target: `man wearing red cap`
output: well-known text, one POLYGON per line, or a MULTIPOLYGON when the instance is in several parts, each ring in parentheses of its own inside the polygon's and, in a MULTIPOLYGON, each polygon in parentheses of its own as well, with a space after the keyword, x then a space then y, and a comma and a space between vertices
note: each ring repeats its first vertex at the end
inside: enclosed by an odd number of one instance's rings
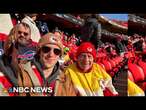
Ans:
POLYGON ((81 44, 77 50, 76 56, 77 62, 71 65, 66 69, 65 74, 69 76, 70 77, 77 92, 75 93, 78 94, 80 96, 104 96, 104 92, 103 91, 107 88, 115 95, 117 95, 118 94, 113 85, 112 84, 112 80, 111 78, 102 67, 101 68, 98 64, 94 63, 94 59, 96 58, 96 50, 93 45, 89 42, 85 42, 81 44))

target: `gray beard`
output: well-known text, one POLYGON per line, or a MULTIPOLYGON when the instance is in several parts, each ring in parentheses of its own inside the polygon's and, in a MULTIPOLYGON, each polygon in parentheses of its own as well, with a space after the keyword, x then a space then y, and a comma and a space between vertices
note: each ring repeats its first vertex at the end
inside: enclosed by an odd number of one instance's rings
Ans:
POLYGON ((26 41, 28 42, 19 42, 17 43, 21 46, 25 46, 29 45, 30 42, 26 41))

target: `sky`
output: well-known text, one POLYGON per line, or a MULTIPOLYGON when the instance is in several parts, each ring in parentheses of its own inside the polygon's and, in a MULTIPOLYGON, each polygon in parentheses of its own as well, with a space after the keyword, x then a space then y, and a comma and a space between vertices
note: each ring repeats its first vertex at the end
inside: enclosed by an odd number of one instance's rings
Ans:
POLYGON ((107 18, 110 19, 114 19, 118 20, 127 21, 128 19, 128 14, 99 14, 102 15, 107 18))

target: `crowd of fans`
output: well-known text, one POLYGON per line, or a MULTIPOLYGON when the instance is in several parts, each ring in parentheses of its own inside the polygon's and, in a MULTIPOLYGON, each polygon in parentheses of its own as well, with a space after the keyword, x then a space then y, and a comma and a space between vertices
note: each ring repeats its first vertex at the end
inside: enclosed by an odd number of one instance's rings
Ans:
POLYGON ((1 41, 0 46, 1 50, 0 51, 1 58, 0 65, 0 85, 1 83, 0 91, 0 95, 13 96, 28 96, 26 95, 33 96, 118 96, 120 95, 116 89, 113 84, 114 78, 117 74, 123 74, 118 72, 127 67, 128 82, 127 87, 128 85, 127 96, 145 96, 146 86, 145 80, 146 76, 146 56, 145 58, 146 50, 146 41, 145 37, 135 34, 132 36, 121 34, 113 34, 106 31, 101 33, 100 26, 96 25, 96 16, 92 15, 93 19, 88 18, 87 22, 92 22, 94 26, 92 27, 88 25, 90 27, 94 29, 94 32, 90 31, 90 29, 87 35, 88 28, 84 27, 81 36, 78 36, 74 33, 71 35, 66 34, 61 30, 56 27, 51 33, 46 23, 39 28, 35 23, 36 18, 37 14, 26 14, 23 18, 12 19, 14 27, 13 27, 8 35, 1 33, 0 38, 1 41), (14 86, 19 87, 28 87, 43 86, 52 87, 53 93, 44 93, 40 94, 36 93, 9 93, 9 88, 14 86), (104 34, 108 36, 112 36, 112 40, 106 41, 102 41, 102 35, 104 34), (82 39, 85 37, 90 39, 82 39), (27 19, 29 22, 28 24, 27 19))

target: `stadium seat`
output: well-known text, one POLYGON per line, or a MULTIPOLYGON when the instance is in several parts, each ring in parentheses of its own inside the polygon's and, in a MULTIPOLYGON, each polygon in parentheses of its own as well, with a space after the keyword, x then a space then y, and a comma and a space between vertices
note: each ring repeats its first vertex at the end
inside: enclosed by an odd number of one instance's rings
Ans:
POLYGON ((138 65, 142 68, 144 72, 145 78, 146 80, 146 62, 142 61, 142 60, 141 58, 138 62, 138 65))
POLYGON ((108 58, 104 59, 103 58, 102 63, 103 63, 106 70, 106 71, 110 71, 112 68, 111 64, 110 63, 107 59, 108 58))
POLYGON ((114 60, 109 59, 110 65, 111 63, 112 68, 116 67, 116 64, 114 60))
POLYGON ((141 67, 136 64, 133 63, 133 60, 135 59, 129 59, 128 64, 128 68, 130 72, 131 72, 134 78, 135 82, 137 82, 144 81, 145 78, 144 73, 144 72, 141 67))
POLYGON ((132 74, 129 70, 127 71, 128 75, 128 79, 129 79, 134 82, 134 79, 132 74))

